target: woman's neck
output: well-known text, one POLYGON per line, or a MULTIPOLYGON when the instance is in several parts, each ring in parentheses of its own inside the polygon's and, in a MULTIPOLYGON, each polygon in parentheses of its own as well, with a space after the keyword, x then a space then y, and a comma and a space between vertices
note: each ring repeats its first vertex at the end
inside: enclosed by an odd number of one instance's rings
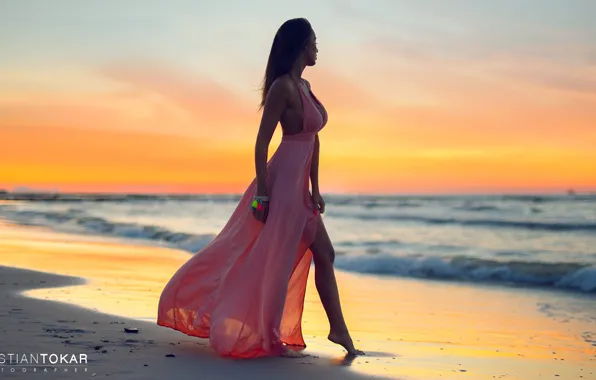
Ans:
POLYGON ((290 71, 290 75, 296 79, 299 80, 303 79, 302 78, 302 74, 306 66, 301 60, 298 60, 294 65, 290 71))

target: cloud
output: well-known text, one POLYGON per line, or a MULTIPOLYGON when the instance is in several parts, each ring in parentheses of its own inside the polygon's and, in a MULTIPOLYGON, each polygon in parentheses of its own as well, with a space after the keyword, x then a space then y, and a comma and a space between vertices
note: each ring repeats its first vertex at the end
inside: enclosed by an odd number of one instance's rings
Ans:
MULTIPOLYGON (((511 56, 500 56, 493 61, 480 59, 467 62, 444 60, 435 55, 423 62, 410 57, 392 60, 393 53, 377 51, 367 55, 361 66, 356 65, 351 72, 358 75, 346 76, 343 69, 335 71, 324 67, 315 67, 307 74, 315 92, 329 110, 329 124, 322 136, 325 146, 341 157, 342 149, 361 158, 365 155, 391 158, 396 150, 419 150, 422 156, 459 149, 463 152, 483 150, 489 154, 499 155, 506 151, 519 150, 532 151, 554 146, 585 151, 589 149, 588 141, 594 141, 593 126, 596 119, 596 109, 589 95, 593 86, 585 72, 564 74, 563 68, 548 61, 511 56), (552 75, 543 78, 535 74, 541 71, 552 75), (522 75, 525 69, 529 75, 522 75)), ((362 51, 371 52, 365 45, 362 51)), ((415 153, 409 157, 422 157, 415 153)))
POLYGON ((596 81, 594 79, 596 72, 584 75, 580 73, 567 70, 564 71, 544 70, 540 67, 533 68, 517 68, 509 70, 509 74, 517 80, 527 82, 547 89, 556 90, 584 95, 589 95, 592 99, 596 101, 596 81))
MULTIPOLYGON (((347 77, 340 72, 327 67, 315 67, 304 75, 311 83, 314 94, 322 101, 324 100, 324 106, 333 109, 338 113, 343 112, 347 113, 372 107, 376 109, 376 105, 379 100, 376 95, 360 83, 358 79, 354 80, 347 77)), ((360 78, 364 81, 366 77, 360 78)))
MULTIPOLYGON (((33 87, 19 91, 15 89, 0 93, 0 126, 40 126, 135 131, 150 133, 197 137, 209 140, 224 139, 240 141, 255 134, 259 117, 257 96, 252 100, 238 95, 228 88, 207 77, 189 73, 164 64, 137 61, 125 63, 115 63, 98 68, 87 73, 94 83, 101 82, 104 86, 100 89, 86 89, 78 81, 69 92, 69 81, 57 88, 38 91, 33 87)), ((83 77, 78 73, 77 80, 82 81, 83 77)))
POLYGON ((99 73, 109 79, 123 83, 147 95, 156 95, 178 108, 182 117, 186 116, 187 121, 194 123, 194 128, 208 134, 216 135, 222 133, 238 133, 243 134, 243 129, 237 127, 249 125, 258 118, 258 98, 252 103, 214 80, 203 76, 198 76, 172 68, 166 65, 153 62, 137 62, 133 63, 116 63, 100 68, 99 73))

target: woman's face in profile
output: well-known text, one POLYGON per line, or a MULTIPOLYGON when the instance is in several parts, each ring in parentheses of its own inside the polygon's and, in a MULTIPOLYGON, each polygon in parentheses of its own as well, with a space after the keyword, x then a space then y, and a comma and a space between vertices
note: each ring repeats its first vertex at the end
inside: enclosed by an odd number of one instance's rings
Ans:
POLYGON ((315 33, 313 32, 309 38, 309 40, 307 44, 305 53, 306 63, 309 67, 315 65, 317 58, 317 53, 318 53, 316 37, 315 33))

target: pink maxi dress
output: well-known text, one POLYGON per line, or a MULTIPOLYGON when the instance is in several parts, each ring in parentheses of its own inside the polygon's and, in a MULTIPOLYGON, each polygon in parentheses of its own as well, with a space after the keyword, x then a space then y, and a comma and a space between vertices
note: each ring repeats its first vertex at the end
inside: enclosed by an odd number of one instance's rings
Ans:
POLYGON ((250 184, 227 223, 216 237, 181 266, 165 287, 159 299, 157 324, 180 331, 188 335, 209 339, 210 346, 220 355, 238 358, 251 358, 280 355, 284 345, 293 349, 304 349, 306 345, 303 338, 301 324, 306 286, 312 255, 309 248, 314 239, 320 216, 309 192, 309 179, 315 136, 325 125, 326 121, 311 99, 322 105, 312 92, 310 98, 298 84, 303 108, 303 127, 301 133, 283 136, 280 145, 267 164, 267 187, 270 201, 268 218, 264 224, 255 219, 251 211, 251 204, 256 191, 256 177, 250 184))

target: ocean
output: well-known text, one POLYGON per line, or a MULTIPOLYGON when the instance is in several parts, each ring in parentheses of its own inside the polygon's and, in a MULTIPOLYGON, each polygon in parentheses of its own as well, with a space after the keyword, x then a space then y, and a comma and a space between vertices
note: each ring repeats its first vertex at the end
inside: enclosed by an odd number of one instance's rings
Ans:
MULTIPOLYGON (((336 267, 341 270, 375 276, 413 277, 425 281, 446 281, 463 283, 473 286, 503 286, 513 289, 548 289, 580 293, 596 293, 596 195, 575 195, 553 196, 538 195, 480 196, 415 196, 327 195, 324 221, 336 251, 336 267)), ((223 227, 239 201, 241 195, 200 195, 178 196, 126 195, 65 195, 23 197, 20 201, 0 203, 0 217, 20 224, 44 226, 63 232, 99 235, 182 249, 192 254, 208 243, 223 227)))

